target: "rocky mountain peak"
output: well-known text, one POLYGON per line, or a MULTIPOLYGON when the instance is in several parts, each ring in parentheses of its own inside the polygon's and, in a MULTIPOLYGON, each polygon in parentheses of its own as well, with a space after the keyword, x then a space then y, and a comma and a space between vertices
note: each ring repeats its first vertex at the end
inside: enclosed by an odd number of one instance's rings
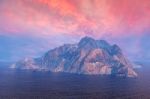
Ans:
POLYGON ((78 45, 80 48, 83 47, 90 47, 88 48, 92 47, 96 47, 96 40, 92 39, 94 38, 89 37, 85 36, 87 37, 82 38, 78 44, 78 45))
POLYGON ((33 59, 32 61, 23 61, 17 62, 16 67, 20 67, 24 69, 27 68, 29 69, 31 66, 31 69, 37 68, 38 66, 39 70, 45 69, 54 72, 64 72, 73 73, 86 74, 90 74, 95 75, 93 74, 106 75, 111 75, 122 76, 133 77, 138 76, 132 68, 132 65, 130 61, 124 56, 120 48, 116 44, 111 46, 107 41, 103 40, 96 40, 90 37, 83 37, 78 44, 66 44, 62 46, 56 48, 49 51, 43 56, 42 57, 37 59, 33 59))
POLYGON ((115 54, 121 54, 122 52, 119 46, 115 44, 112 46, 112 51, 110 52, 114 55, 115 54))

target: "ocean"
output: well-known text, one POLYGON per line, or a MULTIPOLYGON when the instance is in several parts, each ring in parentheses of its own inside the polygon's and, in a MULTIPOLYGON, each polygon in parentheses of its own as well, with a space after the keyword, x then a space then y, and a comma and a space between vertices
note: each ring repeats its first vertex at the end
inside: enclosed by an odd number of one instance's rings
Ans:
POLYGON ((61 73, 55 73, 40 71, 24 70, 20 70, 5 68, 4 66, 0 66, 0 99, 150 99, 150 66, 147 65, 137 70, 138 74, 138 78, 121 78, 108 76, 92 75, 81 75, 77 74, 61 73))

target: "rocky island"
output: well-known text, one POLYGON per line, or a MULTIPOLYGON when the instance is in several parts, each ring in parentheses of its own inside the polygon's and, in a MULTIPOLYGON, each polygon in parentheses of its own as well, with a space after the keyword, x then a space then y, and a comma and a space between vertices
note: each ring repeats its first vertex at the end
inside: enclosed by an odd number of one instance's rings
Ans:
POLYGON ((96 40, 90 37, 84 37, 76 44, 66 44, 64 45, 51 50, 50 50, 42 56, 38 58, 29 59, 29 58, 24 59, 19 61, 12 65, 12 68, 26 69, 39 70, 43 70, 54 72, 60 72, 75 73, 79 74, 98 75, 112 75, 116 76, 133 77, 137 77, 137 73, 134 71, 132 63, 124 56, 121 49, 116 44, 112 45, 110 45, 107 41, 103 40, 96 40))

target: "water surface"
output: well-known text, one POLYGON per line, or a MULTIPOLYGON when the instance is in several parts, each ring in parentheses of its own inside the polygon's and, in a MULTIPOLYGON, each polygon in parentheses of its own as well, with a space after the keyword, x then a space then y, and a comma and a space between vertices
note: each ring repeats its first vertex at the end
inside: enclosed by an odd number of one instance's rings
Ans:
POLYGON ((42 72, 38 71, 38 72, 27 70, 18 70, 3 68, 1 66, 0 73, 0 99, 150 99, 150 68, 147 68, 148 66, 147 67, 140 69, 138 78, 118 78, 107 76, 94 76, 80 75, 74 74, 60 73, 42 72))

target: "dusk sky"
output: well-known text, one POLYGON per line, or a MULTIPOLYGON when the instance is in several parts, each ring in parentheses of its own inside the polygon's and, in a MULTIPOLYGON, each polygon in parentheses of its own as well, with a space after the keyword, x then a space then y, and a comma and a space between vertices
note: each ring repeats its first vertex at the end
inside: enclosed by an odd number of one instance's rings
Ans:
POLYGON ((133 60, 150 60, 150 0, 0 0, 0 61, 15 61, 27 57, 38 57, 44 54, 48 50, 66 43, 74 43, 78 42, 81 38, 85 36, 89 36, 98 39, 102 39, 106 40, 111 44, 116 44, 120 46, 124 53, 129 59, 133 60))

